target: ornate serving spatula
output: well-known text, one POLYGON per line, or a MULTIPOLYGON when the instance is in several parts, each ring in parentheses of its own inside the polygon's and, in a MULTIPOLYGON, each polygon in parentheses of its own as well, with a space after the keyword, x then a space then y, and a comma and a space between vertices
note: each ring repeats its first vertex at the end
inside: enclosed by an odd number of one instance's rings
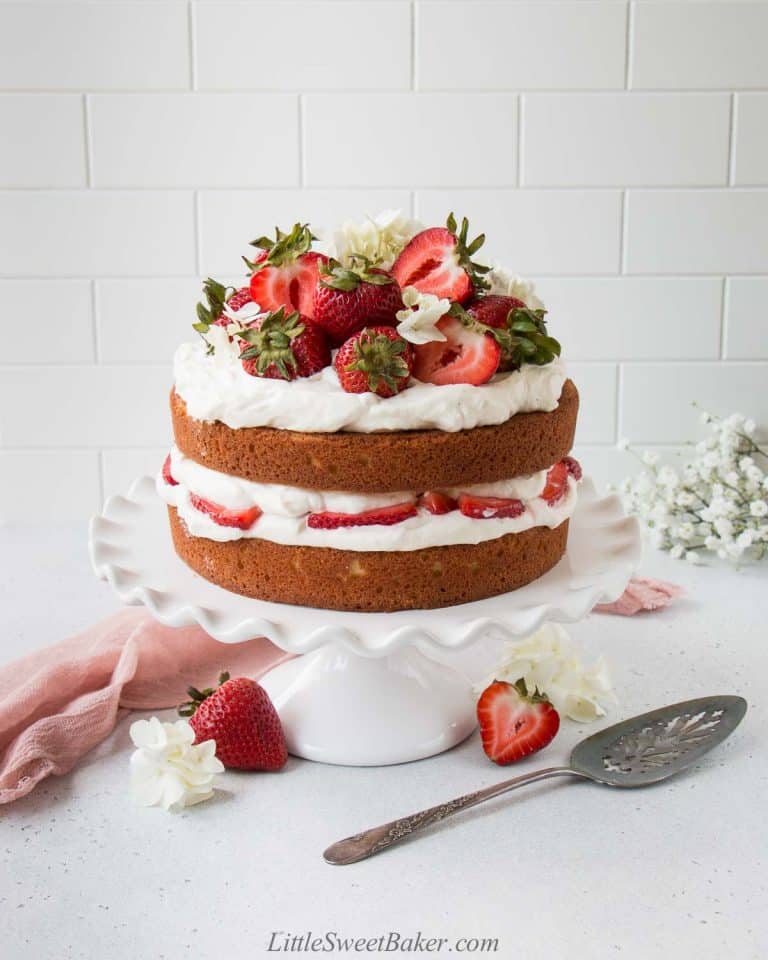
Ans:
POLYGON ((677 703, 615 724, 582 741, 573 749, 568 766, 547 768, 499 783, 347 838, 333 844, 323 853, 326 862, 340 865, 353 863, 380 852, 420 830, 465 809, 524 785, 557 776, 569 775, 616 787, 640 787, 659 782, 681 771, 728 737, 739 724, 747 709, 747 702, 739 696, 714 696, 677 703))

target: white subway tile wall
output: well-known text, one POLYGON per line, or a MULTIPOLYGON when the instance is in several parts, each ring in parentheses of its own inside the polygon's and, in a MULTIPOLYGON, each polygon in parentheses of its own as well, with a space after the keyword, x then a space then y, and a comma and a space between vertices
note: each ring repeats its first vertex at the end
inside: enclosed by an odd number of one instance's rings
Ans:
POLYGON ((0 519, 80 520, 137 474, 156 468, 171 437, 166 409, 172 350, 190 331, 202 276, 236 282, 250 239, 301 218, 320 227, 392 206, 438 222, 452 209, 487 234, 488 258, 536 280, 583 398, 576 450, 599 480, 616 480, 636 462, 615 446, 621 436, 677 457, 697 431, 694 400, 716 412, 748 412, 768 431, 768 163, 768 1, 564 0, 145 0, 0 2, 0 301, 3 305, 0 359, 0 519))

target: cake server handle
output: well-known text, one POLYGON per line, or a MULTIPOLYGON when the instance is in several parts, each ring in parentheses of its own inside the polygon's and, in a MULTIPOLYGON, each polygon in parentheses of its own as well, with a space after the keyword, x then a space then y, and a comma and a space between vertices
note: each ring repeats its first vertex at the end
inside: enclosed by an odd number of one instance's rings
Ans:
POLYGON ((390 822, 336 842, 325 850, 323 855, 326 862, 336 865, 351 864, 376 854, 399 842, 414 833, 470 807, 522 786, 541 780, 564 775, 583 776, 569 767, 551 767, 513 778, 390 822))

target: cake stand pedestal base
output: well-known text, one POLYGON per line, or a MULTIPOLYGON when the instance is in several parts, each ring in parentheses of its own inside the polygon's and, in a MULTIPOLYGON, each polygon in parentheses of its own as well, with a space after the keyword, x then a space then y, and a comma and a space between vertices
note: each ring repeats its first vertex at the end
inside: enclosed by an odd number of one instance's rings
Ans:
POLYGON ((123 602, 144 604, 160 622, 170 626, 200 625, 211 637, 228 644, 265 636, 282 649, 299 656, 276 667, 261 680, 280 713, 290 752, 308 759, 345 765, 384 765, 420 759, 447 750, 467 737, 476 726, 471 680, 485 676, 492 667, 490 660, 479 670, 478 656, 488 660, 489 646, 528 635, 546 621, 573 622, 585 616, 596 603, 616 600, 640 559, 640 537, 636 521, 625 517, 616 496, 599 497, 589 479, 582 481, 577 507, 570 521, 567 554, 546 575, 514 592, 452 607, 372 613, 319 610, 257 600, 230 593, 194 574, 174 553, 165 507, 155 492, 154 481, 147 477, 136 482, 125 496, 112 497, 91 525, 90 549, 95 573, 110 582, 123 602))
POLYGON ((386 765, 421 759, 449 749, 471 735, 476 725, 475 709, 469 681, 454 669, 431 660, 411 646, 381 657, 360 657, 342 644, 330 644, 304 656, 283 663, 260 679, 281 717, 290 754, 311 760, 344 765, 386 765))

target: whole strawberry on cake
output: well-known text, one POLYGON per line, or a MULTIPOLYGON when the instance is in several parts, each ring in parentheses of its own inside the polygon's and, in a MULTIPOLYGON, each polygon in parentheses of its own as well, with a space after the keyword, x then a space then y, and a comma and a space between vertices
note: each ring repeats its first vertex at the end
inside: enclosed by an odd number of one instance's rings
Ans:
POLYGON ((467 219, 426 227, 394 211, 356 223, 347 222, 321 241, 304 222, 255 240, 248 284, 235 289, 208 278, 194 327, 200 337, 176 350, 171 407, 175 442, 156 483, 167 505, 177 555, 203 577, 231 591, 251 597, 328 609, 387 611, 450 606, 514 590, 540 577, 563 557, 582 469, 570 455, 578 407, 578 391, 565 374, 560 345, 547 331, 545 311, 529 283, 475 261, 485 236, 470 239, 467 219))

